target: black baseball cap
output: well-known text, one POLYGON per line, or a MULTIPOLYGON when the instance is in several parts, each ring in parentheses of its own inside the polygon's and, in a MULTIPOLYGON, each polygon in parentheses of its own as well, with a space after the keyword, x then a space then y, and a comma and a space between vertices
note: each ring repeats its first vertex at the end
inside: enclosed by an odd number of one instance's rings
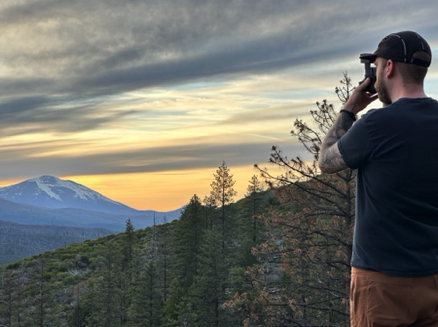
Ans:
POLYGON ((360 55, 360 59, 365 59, 374 62, 377 57, 381 57, 386 59, 390 59, 397 62, 410 63, 425 67, 429 67, 431 63, 431 59, 427 61, 411 57, 418 51, 424 51, 432 56, 430 47, 426 40, 417 33, 412 31, 401 31, 403 32, 393 33, 382 39, 378 45, 377 49, 373 54, 367 53, 360 55))

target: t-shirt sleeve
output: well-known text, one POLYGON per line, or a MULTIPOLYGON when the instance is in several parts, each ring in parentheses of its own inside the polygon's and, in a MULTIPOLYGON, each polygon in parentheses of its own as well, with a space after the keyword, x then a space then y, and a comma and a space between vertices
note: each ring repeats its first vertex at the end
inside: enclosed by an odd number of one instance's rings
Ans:
POLYGON ((373 151, 371 141, 368 133, 365 119, 363 117, 357 121, 337 142, 340 153, 344 161, 349 168, 355 169, 359 167, 369 159, 373 151))

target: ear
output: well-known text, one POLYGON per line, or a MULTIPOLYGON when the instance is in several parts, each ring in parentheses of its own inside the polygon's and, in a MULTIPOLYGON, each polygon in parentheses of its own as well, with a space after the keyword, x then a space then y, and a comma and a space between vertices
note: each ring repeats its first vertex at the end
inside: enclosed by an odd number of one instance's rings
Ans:
POLYGON ((384 67, 384 71, 387 78, 393 77, 395 72, 395 64, 393 60, 389 59, 386 62, 386 66, 384 67))

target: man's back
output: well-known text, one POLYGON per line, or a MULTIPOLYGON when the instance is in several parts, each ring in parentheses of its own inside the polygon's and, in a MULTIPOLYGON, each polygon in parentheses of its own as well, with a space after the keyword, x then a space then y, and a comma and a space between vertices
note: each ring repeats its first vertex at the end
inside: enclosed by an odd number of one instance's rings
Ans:
POLYGON ((438 273, 438 173, 438 110, 438 102, 429 98, 403 98, 384 108, 367 112, 339 142, 338 146, 343 158, 349 167, 358 168, 357 187, 357 212, 353 251, 352 266, 365 269, 376 270, 392 275, 401 276, 419 276, 438 273))

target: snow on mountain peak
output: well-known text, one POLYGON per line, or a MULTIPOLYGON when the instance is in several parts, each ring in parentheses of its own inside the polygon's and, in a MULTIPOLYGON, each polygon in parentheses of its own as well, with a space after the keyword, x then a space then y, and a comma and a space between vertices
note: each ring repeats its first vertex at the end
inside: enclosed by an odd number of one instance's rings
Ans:
POLYGON ((37 188, 40 189, 51 197, 59 201, 63 201, 60 196, 59 197, 56 193, 52 192, 51 186, 58 185, 61 180, 59 178, 52 176, 45 175, 33 179, 27 180, 30 182, 34 182, 37 184, 37 188))
POLYGON ((63 201, 59 195, 51 189, 58 188, 64 188, 72 190, 75 194, 74 195, 75 198, 79 198, 85 200, 92 200, 101 199, 116 203, 109 199, 88 188, 69 180, 62 180, 57 177, 48 175, 45 175, 28 180, 30 182, 35 182, 37 185, 37 187, 46 193, 51 197, 57 199, 55 200, 63 201))
POLYGON ((136 210, 128 207, 118 202, 112 200, 82 185, 69 180, 63 180, 57 177, 48 175, 44 175, 39 177, 33 178, 11 186, 0 188, 0 197, 8 200, 51 208, 80 208, 90 210, 110 212, 135 212, 136 210))

